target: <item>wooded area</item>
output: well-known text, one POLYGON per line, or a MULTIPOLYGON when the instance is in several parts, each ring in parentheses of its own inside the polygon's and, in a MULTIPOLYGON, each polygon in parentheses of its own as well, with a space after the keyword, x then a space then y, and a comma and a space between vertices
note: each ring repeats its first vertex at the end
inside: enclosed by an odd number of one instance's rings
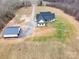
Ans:
POLYGON ((78 20, 79 22, 79 0, 45 0, 43 1, 48 1, 52 3, 52 5, 49 4, 48 6, 55 7, 62 9, 64 12, 69 14, 75 17, 77 21, 78 20))

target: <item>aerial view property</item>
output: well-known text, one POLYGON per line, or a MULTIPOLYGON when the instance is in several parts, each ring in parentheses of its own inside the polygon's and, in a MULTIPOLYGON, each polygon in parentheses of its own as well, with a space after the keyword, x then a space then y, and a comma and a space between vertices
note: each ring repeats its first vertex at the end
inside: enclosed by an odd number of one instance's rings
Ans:
POLYGON ((79 0, 0 0, 0 59, 79 59, 79 0))

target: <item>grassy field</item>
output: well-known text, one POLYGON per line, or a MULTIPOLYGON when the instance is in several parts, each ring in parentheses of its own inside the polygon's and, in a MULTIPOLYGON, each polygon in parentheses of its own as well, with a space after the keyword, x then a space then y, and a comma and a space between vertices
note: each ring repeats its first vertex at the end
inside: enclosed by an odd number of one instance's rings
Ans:
MULTIPOLYGON (((56 21, 51 23, 48 23, 47 27, 45 27, 45 29, 49 28, 49 26, 54 29, 55 29, 54 33, 53 31, 47 35, 47 34, 43 36, 44 35, 40 36, 36 36, 28 38, 24 38, 26 40, 22 40, 23 38, 21 40, 20 42, 15 41, 20 39, 18 38, 19 39, 14 39, 10 41, 11 40, 5 40, 1 43, 0 44, 0 59, 79 59, 79 42, 78 38, 77 41, 74 36, 75 36, 76 32, 75 34, 75 29, 73 24, 70 24, 72 23, 67 20, 73 21, 72 20, 76 21, 73 19, 68 15, 69 16, 63 15, 65 13, 61 12, 61 10, 54 8, 50 8, 49 10, 49 7, 46 7, 46 10, 45 7, 38 7, 35 9, 37 9, 36 11, 38 12, 45 9, 45 10, 50 11, 51 11, 55 12, 57 16, 56 17, 56 21), (70 41, 73 39, 74 39, 74 41, 70 41), (14 43, 11 43, 12 41, 14 43), (63 43, 66 42, 68 43, 63 43), (10 43, 8 43, 9 41, 10 43), (64 16, 66 17, 63 17, 64 16), (70 19, 67 19, 68 18, 70 19), (69 41, 71 42, 68 42, 69 41)), ((18 11, 17 14, 21 13, 23 12, 20 12, 24 10, 22 9, 18 11)), ((17 17, 17 21, 19 20, 17 17)), ((29 10, 28 15, 30 12, 29 10)))

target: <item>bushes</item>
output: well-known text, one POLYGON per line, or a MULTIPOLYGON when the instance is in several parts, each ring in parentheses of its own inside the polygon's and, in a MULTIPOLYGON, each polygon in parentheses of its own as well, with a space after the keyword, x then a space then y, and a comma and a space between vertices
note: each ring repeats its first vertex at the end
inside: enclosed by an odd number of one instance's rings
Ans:
POLYGON ((0 20, 0 32, 5 25, 4 21, 1 19, 0 20))
POLYGON ((3 16, 3 20, 6 20, 6 22, 10 21, 15 15, 12 13, 8 12, 3 16))
POLYGON ((79 12, 78 12, 75 17, 79 22, 79 12))
POLYGON ((15 15, 13 13, 7 12, 5 15, 1 16, 0 17, 0 31, 3 27, 4 29, 4 27, 15 15))

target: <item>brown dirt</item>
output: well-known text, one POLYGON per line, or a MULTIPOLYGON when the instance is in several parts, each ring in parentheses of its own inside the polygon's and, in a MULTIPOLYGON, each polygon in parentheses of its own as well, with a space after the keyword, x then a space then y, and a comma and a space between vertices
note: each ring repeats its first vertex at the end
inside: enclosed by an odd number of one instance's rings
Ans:
POLYGON ((46 36, 55 32, 55 29, 50 25, 45 26, 47 27, 40 27, 34 28, 32 36, 46 36))

